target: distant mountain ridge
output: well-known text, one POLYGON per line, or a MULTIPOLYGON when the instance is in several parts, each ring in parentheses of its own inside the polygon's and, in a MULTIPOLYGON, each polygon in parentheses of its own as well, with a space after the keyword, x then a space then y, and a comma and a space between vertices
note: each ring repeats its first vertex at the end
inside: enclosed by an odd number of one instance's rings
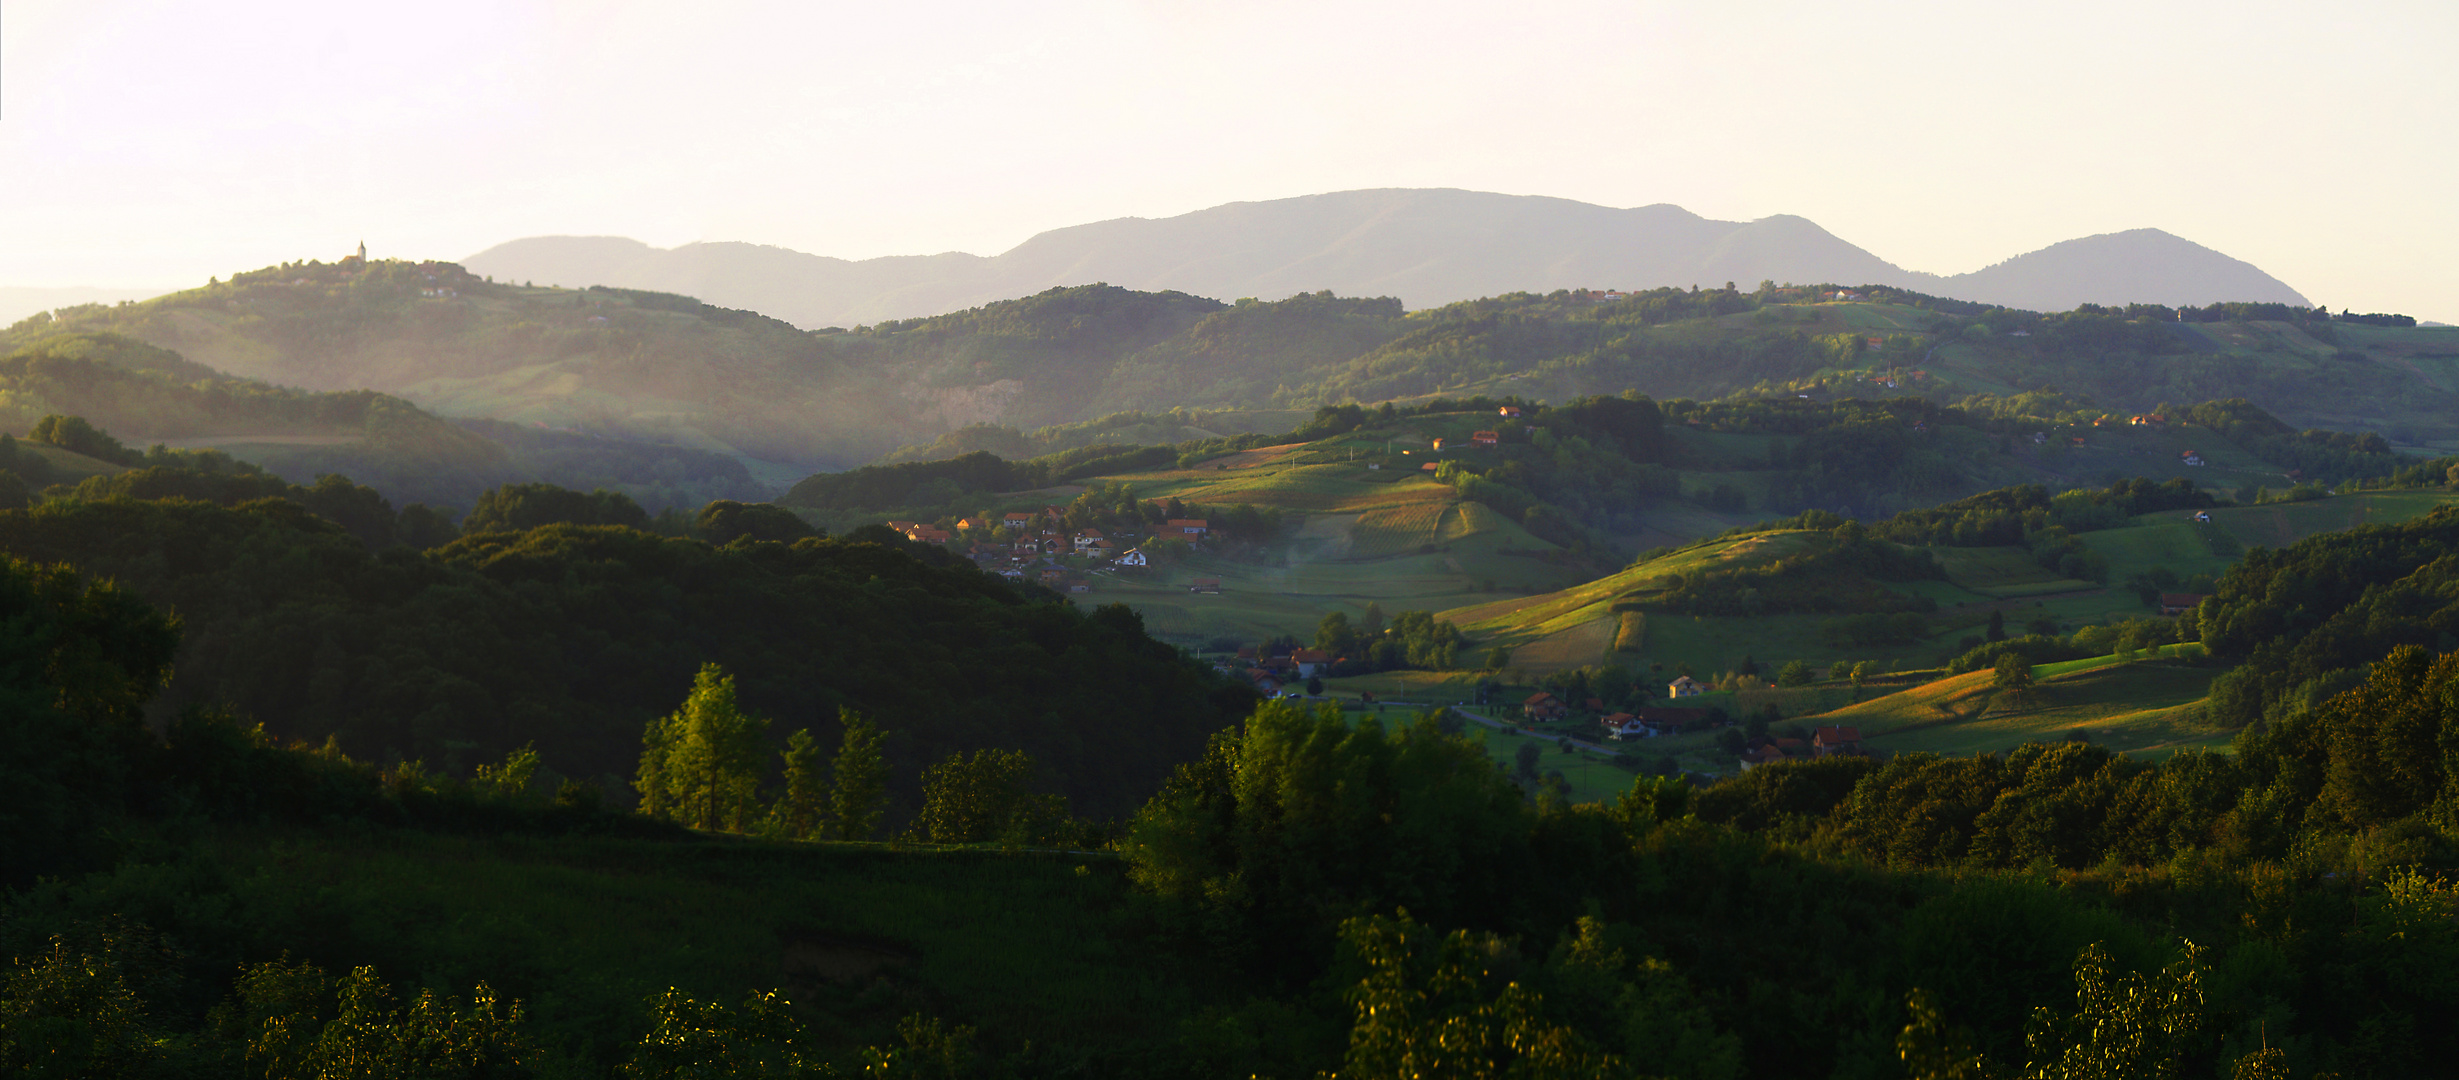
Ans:
POLYGON ((1938 295, 2042 311, 2067 310, 2083 302, 2181 305, 2243 300, 2310 305, 2305 296, 2251 264, 2153 228, 2073 239, 1966 274, 1944 276, 1904 270, 1798 216, 1777 215, 1750 222, 1714 221, 1666 203, 1621 210, 1564 199, 1442 189, 1372 189, 1220 206, 1162 219, 1124 218, 1050 230, 994 257, 959 253, 846 260, 739 242, 698 243, 665 250, 619 237, 536 237, 501 244, 463 260, 470 271, 504 280, 573 286, 603 285, 683 293, 716 304, 760 311, 804 327, 847 326, 961 310, 1054 287, 1102 282, 1143 291, 1175 290, 1225 300, 1249 296, 1271 299, 1328 289, 1344 296, 1396 296, 1412 310, 1507 292, 1783 282, 1896 285, 1938 295))

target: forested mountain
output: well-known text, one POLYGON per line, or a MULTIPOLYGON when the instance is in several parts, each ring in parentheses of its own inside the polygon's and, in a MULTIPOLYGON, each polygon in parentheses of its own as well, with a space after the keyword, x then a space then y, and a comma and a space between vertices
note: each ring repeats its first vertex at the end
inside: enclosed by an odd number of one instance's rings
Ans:
POLYGON ((956 253, 850 261, 745 243, 698 243, 667 251, 615 237, 543 237, 511 241, 465 259, 475 273, 573 286, 604 285, 684 293, 773 315, 806 327, 847 326, 956 310, 1052 288, 1104 282, 1131 289, 1267 299, 1327 290, 1346 295, 1391 295, 1415 310, 1521 290, 1598 287, 1638 290, 1732 282, 1872 282, 1962 299, 2058 311, 2084 302, 2202 304, 2230 299, 2309 305, 2291 288, 2250 265, 2155 229, 2072 240, 1971 273, 1946 276, 1903 270, 1797 216, 1777 215, 1746 223, 1707 220, 1669 203, 1621 210, 1563 199, 1443 189, 1374 189, 1229 204, 1164 219, 1125 218, 1050 230, 994 257, 956 253))

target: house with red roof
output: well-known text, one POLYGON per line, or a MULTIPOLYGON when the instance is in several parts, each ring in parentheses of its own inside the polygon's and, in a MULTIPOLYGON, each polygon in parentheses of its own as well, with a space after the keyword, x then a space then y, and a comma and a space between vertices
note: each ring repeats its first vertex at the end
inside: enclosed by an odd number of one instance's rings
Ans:
POLYGON ((1525 700, 1523 706, 1524 715, 1531 721, 1542 721, 1560 719, 1569 712, 1569 706, 1551 693, 1540 691, 1525 700))
POLYGON ((1815 729, 1812 741, 1813 756, 1823 757, 1839 754, 1853 754, 1861 752, 1861 737, 1856 726, 1820 726, 1815 729))

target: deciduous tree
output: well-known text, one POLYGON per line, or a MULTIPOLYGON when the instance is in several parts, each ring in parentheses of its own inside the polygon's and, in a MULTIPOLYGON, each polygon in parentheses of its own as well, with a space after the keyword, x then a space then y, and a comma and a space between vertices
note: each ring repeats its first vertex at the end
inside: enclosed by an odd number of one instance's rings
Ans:
POLYGON ((644 748, 639 783, 643 810, 696 828, 741 831, 757 812, 760 764, 764 754, 760 736, 768 721, 745 714, 737 704, 734 678, 713 662, 703 665, 683 706, 669 717, 652 721, 644 735, 644 748))

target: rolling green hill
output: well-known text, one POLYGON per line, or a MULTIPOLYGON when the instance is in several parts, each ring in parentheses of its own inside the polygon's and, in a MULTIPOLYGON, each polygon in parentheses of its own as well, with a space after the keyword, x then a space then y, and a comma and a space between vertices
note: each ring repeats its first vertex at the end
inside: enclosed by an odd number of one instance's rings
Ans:
MULTIPOLYGON (((675 443, 778 466, 777 482, 816 468, 844 468, 978 424, 1027 431, 1134 411, 1300 409, 1326 404, 1486 393, 1555 400, 1636 390, 1662 400, 1717 398, 1743 390, 1830 399, 1912 391, 1942 404, 1981 394, 2004 401, 2053 384, 2074 395, 2066 412, 2126 415, 2173 403, 2243 395, 2296 427, 2373 428, 2408 446, 2459 445, 2453 414, 2459 331, 2332 322, 2274 305, 2195 311, 2090 308, 2045 316, 1874 288, 1859 302, 1821 302, 1822 289, 1653 290, 1618 300, 1587 291, 1508 295, 1408 313, 1392 300, 1307 294, 1277 301, 1221 300, 1096 286, 1060 289, 939 316, 809 333, 763 316, 668 294, 598 288, 577 291, 489 282, 446 262, 290 263, 141 303, 64 309, 11 327, 8 345, 67 330, 117 333, 154 344, 222 373, 319 390, 379 389, 440 413, 675 443)), ((2087 480, 2111 465, 2085 454, 2070 464, 2087 480)))
POLYGON ((1923 751, 1956 754, 2011 751, 2022 743, 2080 738, 2119 752, 2155 757, 2190 747, 2223 748, 2235 732, 2206 724, 2198 707, 2220 669, 2178 663, 2146 661, 2120 664, 2114 656, 2035 668, 2036 687, 2022 696, 1992 689, 1993 672, 1983 671, 1946 678, 1804 718, 1801 723, 1857 726, 1871 749, 1892 753, 1923 751))

